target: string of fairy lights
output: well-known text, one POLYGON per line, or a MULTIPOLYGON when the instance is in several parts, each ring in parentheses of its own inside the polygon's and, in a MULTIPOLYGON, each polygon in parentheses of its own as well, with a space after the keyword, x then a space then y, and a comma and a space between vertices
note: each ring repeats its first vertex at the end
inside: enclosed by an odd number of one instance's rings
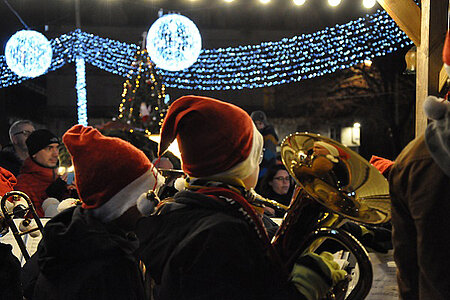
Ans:
MULTIPOLYGON (((350 22, 321 30, 314 33, 308 33, 272 42, 265 42, 253 45, 202 50, 196 63, 184 70, 172 72, 158 69, 166 87, 190 90, 220 90, 251 89, 295 82, 324 75, 382 56, 413 44, 384 10, 379 10, 374 13, 350 22)), ((78 29, 50 41, 53 51, 53 58, 48 72, 58 69, 67 63, 74 63, 76 57, 81 56, 87 63, 114 74, 126 77, 132 68, 132 63, 139 46, 97 36, 78 29)), ((6 65, 4 55, 0 59, 0 88, 17 84, 28 78, 16 76, 6 65)))
MULTIPOLYGON (((160 82, 160 78, 155 77, 155 72, 152 72, 153 64, 150 59, 146 50, 140 50, 135 53, 132 64, 131 63, 132 69, 128 71, 126 78, 127 78, 123 85, 122 100, 119 106, 119 113, 118 118, 121 119, 133 120, 133 112, 134 108, 130 106, 128 113, 125 106, 127 102, 131 102, 136 97, 136 93, 140 86, 142 81, 145 80, 142 84, 147 84, 150 88, 150 92, 155 94, 157 96, 157 100, 153 108, 155 112, 153 123, 154 122, 158 121, 158 128, 161 126, 167 109, 164 104, 166 98, 165 89, 165 85, 160 82), (127 113, 127 116, 123 115, 127 113)), ((145 133, 148 137, 156 132, 150 132, 149 128, 145 128, 145 133)), ((134 132, 132 128, 130 132, 134 132)))

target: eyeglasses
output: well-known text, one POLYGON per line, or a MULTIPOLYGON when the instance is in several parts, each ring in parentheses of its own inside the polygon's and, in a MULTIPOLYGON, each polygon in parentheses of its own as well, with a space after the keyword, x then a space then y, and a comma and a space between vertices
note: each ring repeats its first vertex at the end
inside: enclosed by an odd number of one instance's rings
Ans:
POLYGON ((13 134, 15 136, 21 134, 22 134, 27 137, 31 135, 32 131, 24 130, 22 131, 20 131, 13 134))
POLYGON ((274 177, 273 180, 282 181, 288 181, 288 182, 290 181, 290 177, 288 176, 286 177, 280 176, 276 177, 274 177))
POLYGON ((263 148, 260 154, 259 161, 258 160, 258 165, 262 163, 264 157, 265 149, 266 148, 263 148))

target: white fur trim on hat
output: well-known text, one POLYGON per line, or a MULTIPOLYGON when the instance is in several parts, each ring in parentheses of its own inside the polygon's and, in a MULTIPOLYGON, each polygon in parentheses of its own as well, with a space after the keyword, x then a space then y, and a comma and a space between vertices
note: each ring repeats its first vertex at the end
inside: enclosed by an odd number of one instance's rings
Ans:
POLYGON ((79 203, 81 203, 80 200, 73 198, 68 198, 60 202, 57 208, 58 213, 64 210, 77 205, 79 203))
POLYGON ((208 176, 208 178, 236 177, 242 179, 242 180, 248 178, 254 171, 259 166, 259 162, 263 147, 264 141, 262 136, 254 124, 253 125, 253 131, 252 148, 250 153, 248 157, 243 161, 239 163, 230 169, 224 172, 219 173, 212 176, 208 176))
POLYGON ((164 182, 164 177, 151 168, 146 172, 121 190, 105 203, 101 206, 92 210, 93 215, 102 221, 106 223, 118 218, 130 208, 135 205, 136 205, 139 198, 142 194, 154 188, 156 193, 159 188, 164 182))

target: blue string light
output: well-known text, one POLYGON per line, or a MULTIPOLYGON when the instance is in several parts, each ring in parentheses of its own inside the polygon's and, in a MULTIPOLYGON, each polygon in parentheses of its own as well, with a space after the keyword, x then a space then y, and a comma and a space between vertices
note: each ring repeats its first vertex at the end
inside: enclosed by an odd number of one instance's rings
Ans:
MULTIPOLYGON (((167 87, 190 90, 226 90, 258 88, 290 83, 325 75, 393 52, 411 45, 411 41, 383 9, 374 13, 343 24, 321 30, 314 33, 308 33, 274 42, 265 42, 253 45, 202 50, 196 62, 189 69, 173 72, 158 69, 167 87)), ((54 56, 48 71, 56 70, 66 63, 72 63, 76 55, 82 56, 86 62, 103 70, 125 77, 131 69, 134 56, 139 46, 96 36, 77 29, 51 41, 54 56)), ((1 88, 22 82, 23 78, 18 77, 4 64, 4 57, 0 57, 0 68, 2 72, 0 78, 1 88)))
POLYGON ((87 116, 87 103, 85 73, 85 60, 81 57, 76 57, 76 85, 77 95, 78 117, 78 124, 86 126, 88 125, 87 116))

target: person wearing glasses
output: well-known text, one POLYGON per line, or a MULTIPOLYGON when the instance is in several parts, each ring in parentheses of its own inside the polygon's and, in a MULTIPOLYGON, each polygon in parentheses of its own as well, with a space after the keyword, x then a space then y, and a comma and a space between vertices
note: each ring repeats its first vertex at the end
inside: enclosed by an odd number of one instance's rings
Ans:
POLYGON ((31 133, 35 131, 35 128, 32 122, 28 120, 20 120, 15 122, 10 126, 9 133, 11 144, 4 147, 0 153, 0 166, 8 170, 16 176, 18 175, 23 164, 26 158, 28 158, 28 153, 27 146, 25 142, 28 137, 31 133))
MULTIPOLYGON (((257 189, 260 195, 270 199, 278 202, 289 207, 294 189, 294 185, 291 178, 289 174, 285 168, 282 164, 277 164, 269 168, 266 174, 262 179, 257 189)), ((278 210, 271 209, 264 212, 270 216, 270 217, 281 218, 283 217, 285 212, 278 210)))

